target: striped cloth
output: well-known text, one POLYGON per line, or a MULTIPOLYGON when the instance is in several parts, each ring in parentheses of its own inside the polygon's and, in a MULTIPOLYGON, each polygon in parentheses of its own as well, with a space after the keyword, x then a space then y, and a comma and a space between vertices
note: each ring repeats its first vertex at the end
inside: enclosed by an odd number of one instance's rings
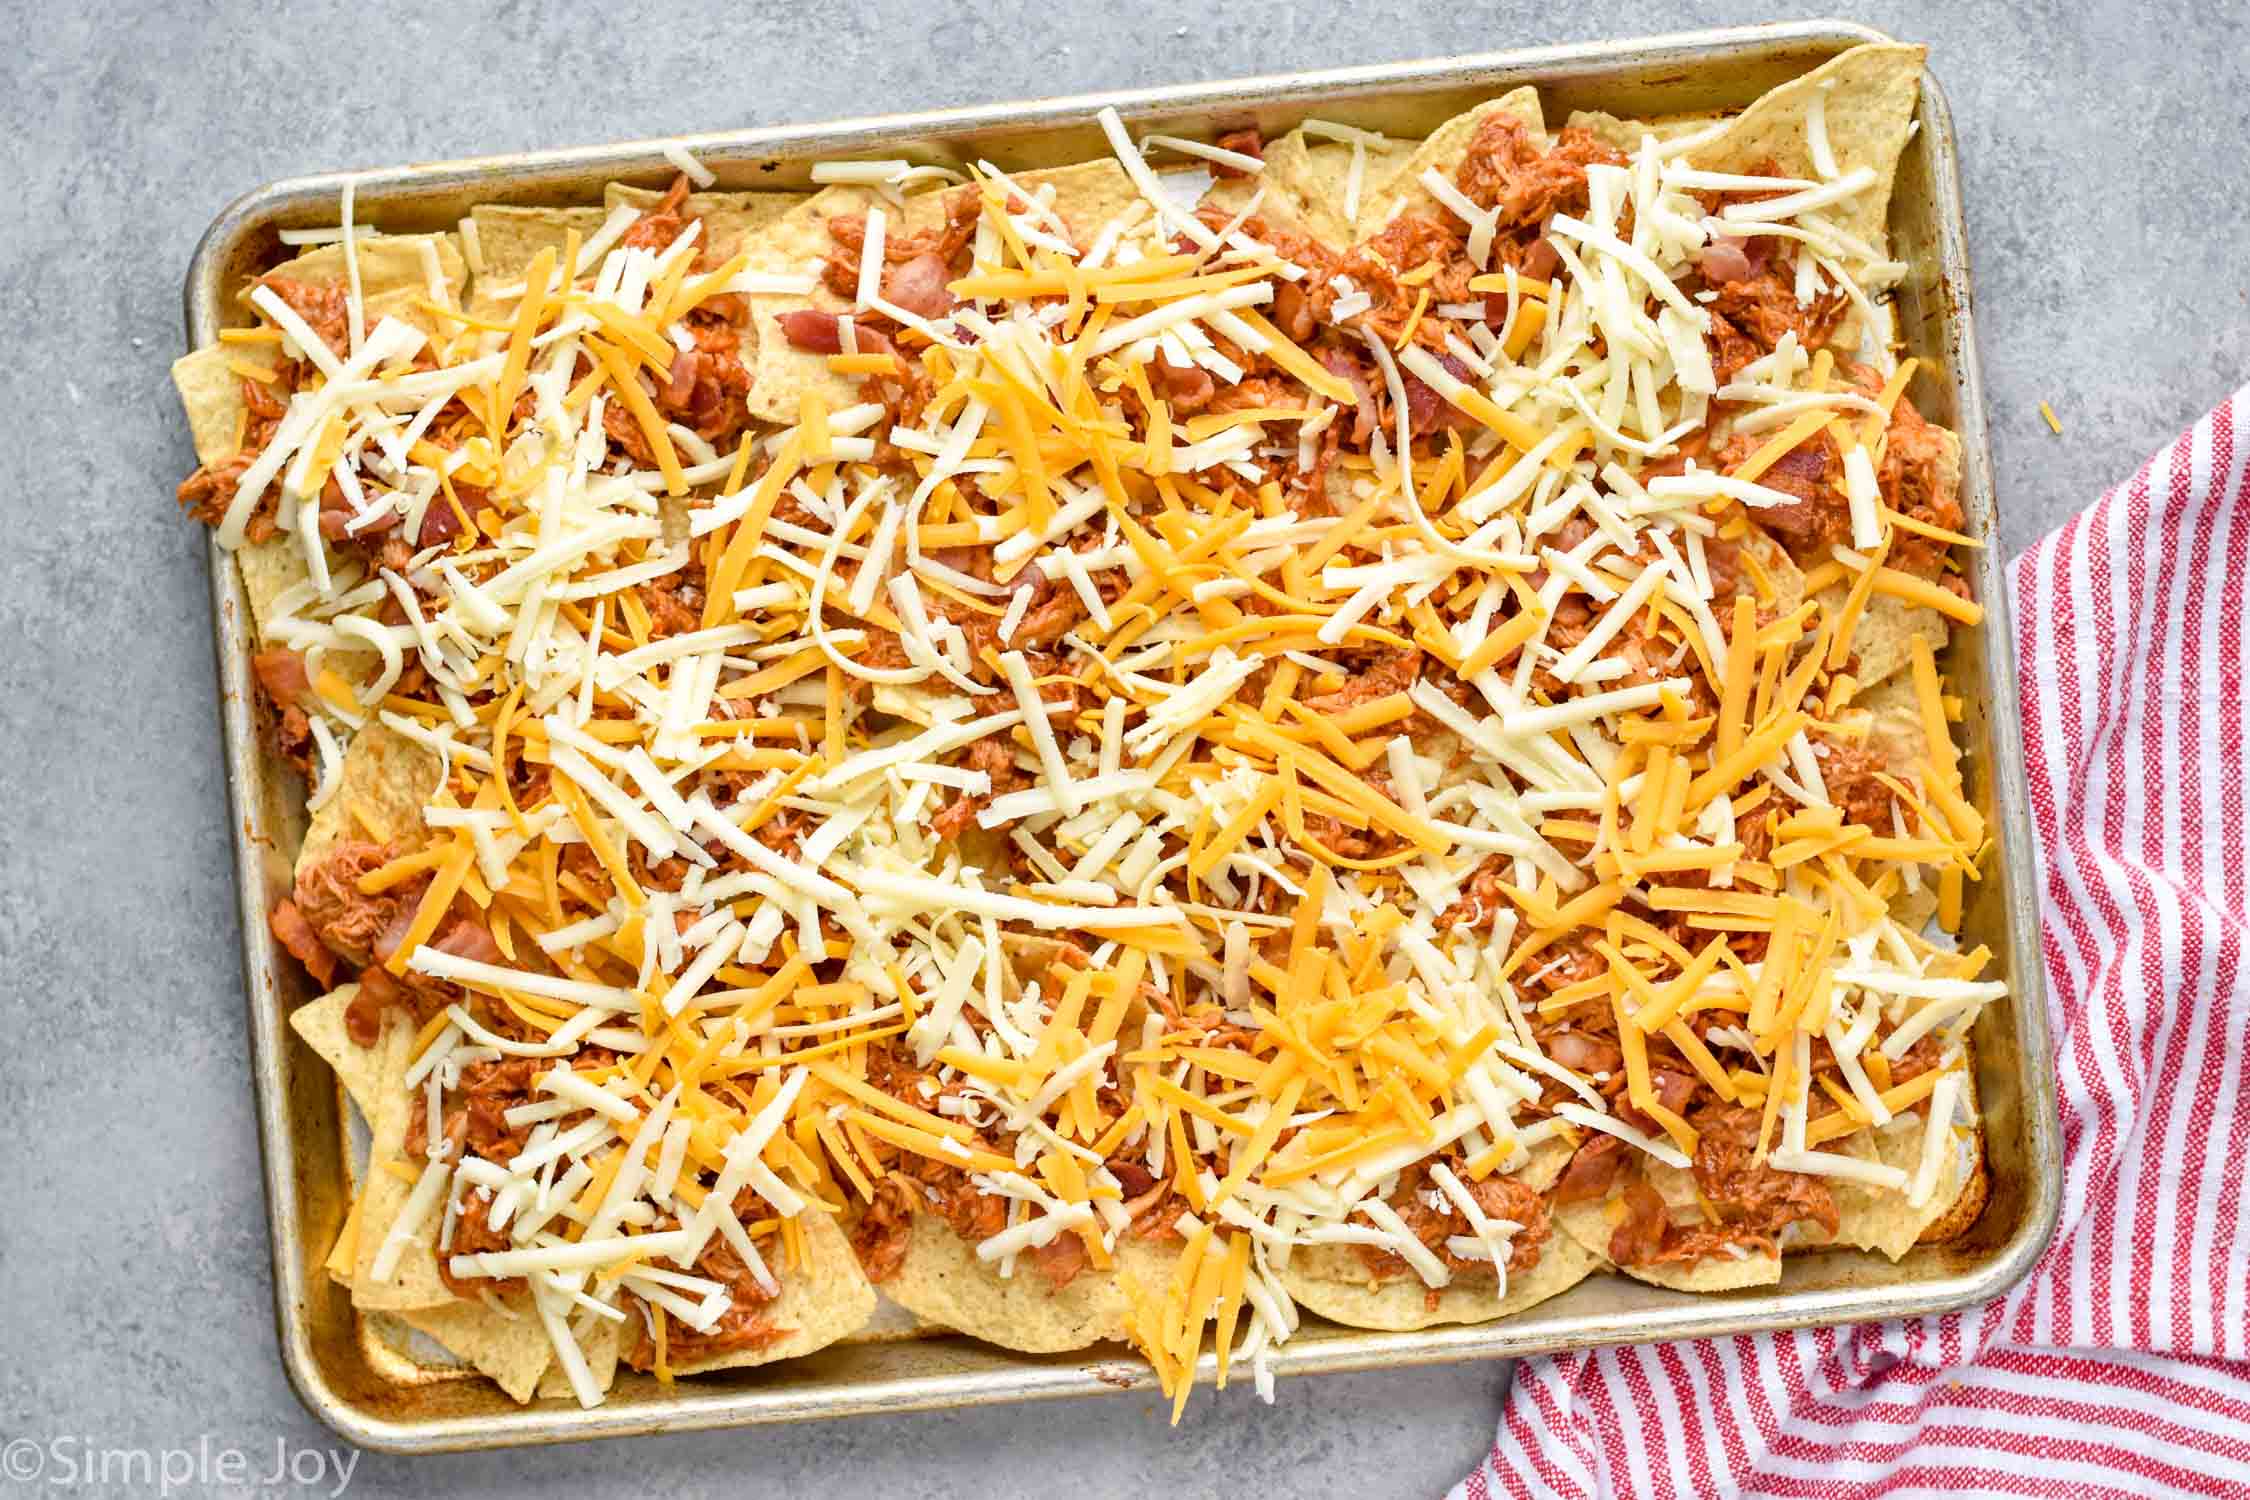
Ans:
POLYGON ((1616 1349, 1528 1361, 1519 1367, 1490 1455, 1451 1494, 1841 1497, 1969 1493, 2064 1497, 2250 1494, 2250 1217, 2242 1166, 2250 1143, 2250 975, 2246 975, 2245 614, 2250 595, 2250 388, 2244 389, 2015 565, 2011 580, 2065 1158, 2062 1217, 2053 1246, 2020 1286, 1996 1303, 1949 1315, 1854 1327, 1616 1349))

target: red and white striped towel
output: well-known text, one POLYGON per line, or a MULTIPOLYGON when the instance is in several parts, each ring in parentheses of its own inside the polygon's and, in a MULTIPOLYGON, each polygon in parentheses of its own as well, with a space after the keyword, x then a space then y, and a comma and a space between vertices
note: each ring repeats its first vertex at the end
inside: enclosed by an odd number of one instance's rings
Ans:
POLYGON ((2065 1159, 2061 1227, 2031 1276, 1999 1302, 1951 1315, 1855 1327, 1617 1349, 1528 1361, 1519 1367, 1490 1455, 1452 1496, 1853 1496, 1982 1493, 2058 1497, 2250 1494, 2250 1216, 2243 1165, 2250 1148, 2250 901, 2246 901, 2245 615, 2250 608, 2250 391, 2245 388, 2014 566, 2011 581, 2065 1159))

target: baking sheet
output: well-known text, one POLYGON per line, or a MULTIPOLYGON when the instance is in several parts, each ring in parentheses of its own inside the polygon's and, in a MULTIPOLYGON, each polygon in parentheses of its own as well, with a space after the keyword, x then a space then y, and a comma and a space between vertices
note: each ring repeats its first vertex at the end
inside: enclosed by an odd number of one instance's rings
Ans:
MULTIPOLYGON (((1525 1355, 1598 1345, 1926 1314, 1993 1298, 2026 1272, 2052 1235, 2059 1202, 2059 1171, 2017 703, 1953 131, 1942 90, 1925 74, 1918 132, 1900 164, 1891 221, 1896 254, 1913 268, 1895 303, 1902 341, 1928 369, 1916 397, 1963 439, 1966 530, 1982 541, 1967 574, 1987 621, 1982 631, 1957 633, 1941 667, 1968 706, 1962 729, 1969 796, 1996 831, 1998 854, 1969 896, 1963 937, 1989 945, 2012 999, 1982 1016, 1973 1039, 1992 1196, 1974 1230, 1953 1244, 1920 1248, 1898 1264, 1850 1254, 1792 1256, 1779 1286, 1726 1294, 1679 1294, 1618 1276, 1599 1276, 1502 1323, 1390 1333, 1339 1328, 1312 1317, 1273 1361, 1283 1376, 1525 1355)), ((214 542, 210 566, 253 1060, 283 1366, 307 1407, 341 1435, 371 1448, 405 1452, 448 1450, 1154 1389, 1150 1369, 1121 1347, 1048 1357, 1023 1356, 955 1337, 900 1338, 894 1329, 793 1362, 664 1386, 626 1370, 603 1407, 551 1400, 519 1408, 489 1383, 433 1363, 361 1318, 319 1267, 349 1207, 348 1125, 331 1072, 289 1035, 286 1012, 311 997, 308 978, 279 954, 263 915, 290 881, 287 858, 304 830, 300 789, 258 746, 249 668, 253 634, 236 573, 214 542)), ((685 145, 731 189, 804 187, 811 161, 840 156, 986 157, 1007 169, 1091 158, 1107 151, 1092 115, 1111 104, 1136 128, 1206 136, 1255 123, 1271 138, 1309 116, 1418 136, 1465 107, 1523 83, 1537 84, 1552 117, 1580 107, 1655 116, 1735 108, 1850 46, 1887 37, 1851 24, 1815 21, 1407 63, 351 173, 360 219, 390 231, 449 228, 474 204, 598 202, 605 181, 669 182, 665 144, 685 145)), ((281 254, 278 230, 334 223, 343 174, 272 183, 232 203, 207 230, 189 269, 184 298, 190 348, 209 342, 234 317, 232 292, 281 254)))

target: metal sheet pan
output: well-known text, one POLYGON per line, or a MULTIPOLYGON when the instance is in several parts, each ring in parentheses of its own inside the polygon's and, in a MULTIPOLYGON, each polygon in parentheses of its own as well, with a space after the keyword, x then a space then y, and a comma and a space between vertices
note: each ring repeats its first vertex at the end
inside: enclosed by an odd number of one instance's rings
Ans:
MULTIPOLYGON (((1925 76, 1918 131, 1901 165, 1892 212, 1897 254, 1914 268, 1897 301, 1903 340, 1931 371, 1917 395, 1963 438, 1966 526, 1984 542, 1968 571, 1988 624, 1955 640, 1943 668, 1969 707, 1963 725, 1970 795, 1997 832, 1998 856, 1969 899, 1965 933, 1993 949, 2013 1001, 1984 1015, 1975 1034, 1976 1083, 1985 1115, 1991 1201, 1968 1237, 1891 1263, 1850 1253, 1792 1257, 1777 1288, 1693 1296, 1604 1275, 1502 1323, 1401 1333, 1359 1332, 1311 1320, 1275 1361, 1285 1376, 1522 1355, 1626 1341, 1713 1335, 1939 1312, 1995 1297, 2027 1271, 2052 1234, 2059 1202, 2059 1164, 2015 683, 1953 130, 1942 90, 1925 76)), ((349 1204, 342 1115, 332 1074, 288 1033, 286 1012, 309 997, 306 976, 282 960, 262 915, 290 878, 287 857, 304 828, 299 790, 259 747, 252 713, 249 615, 235 570, 215 545, 209 557, 253 1060, 282 1361, 304 1403, 340 1435, 381 1450, 436 1451, 1106 1393, 1150 1387, 1150 1370, 1120 1348, 1045 1358, 1020 1356, 956 1337, 872 1338, 785 1365, 663 1386, 625 1371, 606 1405, 590 1411, 564 1400, 517 1407, 487 1382, 413 1363, 372 1337, 319 1267, 349 1204)), ((1552 118, 1580 106, 1648 116, 1731 109, 1878 32, 1841 22, 1810 22, 1512 51, 1450 59, 679 138, 732 189, 803 186, 810 161, 844 155, 984 156, 1006 167, 1089 159, 1105 149, 1090 116, 1109 103, 1138 126, 1194 133, 1255 123, 1272 136, 1312 114, 1400 134, 1421 134, 1464 107, 1523 83, 1538 84, 1552 118)), ((552 203, 597 200, 604 181, 668 182, 661 141, 402 167, 352 174, 362 219, 388 230, 449 227, 476 202, 552 203)), ((280 181, 239 198, 215 219, 194 255, 184 291, 188 344, 199 347, 232 320, 232 292, 280 253, 277 230, 334 222, 343 175, 280 181)))

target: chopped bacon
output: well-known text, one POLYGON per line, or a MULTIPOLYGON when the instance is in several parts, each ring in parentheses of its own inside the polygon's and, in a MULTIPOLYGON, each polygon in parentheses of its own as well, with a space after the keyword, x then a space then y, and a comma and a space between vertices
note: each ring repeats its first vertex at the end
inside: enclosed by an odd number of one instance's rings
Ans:
POLYGON ((1083 1270, 1088 1263, 1083 1238, 1075 1232, 1063 1231, 1045 1245, 1034 1248, 1028 1254, 1034 1267, 1056 1291, 1061 1290, 1083 1270))
MULTIPOLYGON (((1252 126, 1220 135, 1215 143, 1220 149, 1263 159, 1264 142, 1258 127, 1252 126)), ((1253 175, 1249 170, 1223 162, 1211 162, 1210 167, 1213 176, 1224 179, 1244 178, 1253 175)))
POLYGON ((1610 1259, 1620 1265, 1638 1265, 1653 1262, 1659 1257, 1666 1237, 1668 1218, 1662 1198, 1644 1181, 1636 1177, 1626 1186, 1623 1197, 1624 1213, 1613 1228, 1607 1248, 1610 1259))
POLYGON ((1545 1040, 1545 1050, 1552 1060, 1564 1067, 1587 1075, 1607 1075, 1616 1073, 1623 1065, 1622 1053, 1613 1043, 1573 1030, 1564 1030, 1545 1040))
MULTIPOLYGON (((838 314, 812 309, 799 309, 780 314, 778 319, 785 337, 792 346, 804 352, 831 355, 842 352, 838 314)), ((856 322, 854 329, 857 352, 896 355, 896 348, 881 332, 856 322)))
POLYGON ((1312 338, 1316 328, 1313 308, 1305 292, 1293 282, 1280 281, 1274 294, 1272 311, 1275 324, 1291 340, 1302 343, 1312 338))
POLYGON ((1741 282, 1750 280, 1756 272, 1741 240, 1720 236, 1712 240, 1698 256, 1697 265, 1706 282, 1713 285, 1732 281, 1741 282))
POLYGON ((468 917, 456 917, 441 930, 430 945, 434 949, 461 958, 489 964, 499 963, 504 956, 484 922, 468 917))
POLYGON ((1379 418, 1369 379, 1356 359, 1341 349, 1322 347, 1315 351, 1315 357, 1321 366, 1353 387, 1355 414, 1349 440, 1355 446, 1365 445, 1379 428, 1379 418))
POLYGON ((1625 1162, 1626 1143, 1618 1137, 1607 1133, 1592 1133, 1577 1149, 1552 1191, 1556 1203, 1568 1203, 1606 1198, 1625 1162))
POLYGON ((461 532, 459 517, 454 505, 441 495, 432 497, 426 506, 417 537, 417 547, 425 548, 441 545, 450 541, 461 532))
MULTIPOLYGON (((1753 514, 1760 526, 1783 541, 1792 553, 1807 559, 1825 558, 1830 547, 1849 538, 1851 521, 1848 501, 1840 487, 1841 461, 1835 445, 1826 433, 1818 433, 1782 456, 1765 470, 1756 482, 1796 497, 1795 504, 1758 507, 1753 514)), ((1760 450, 1771 434, 1737 433, 1721 452, 1716 462, 1719 470, 1732 472, 1760 450)))
POLYGON ((258 684, 276 705, 286 705, 298 702, 310 689, 310 682, 303 655, 289 648, 275 647, 255 653, 252 659, 253 674, 258 684))
POLYGON ((1177 366, 1161 353, 1146 369, 1156 395, 1165 401, 1175 416, 1191 415, 1202 411, 1211 401, 1216 391, 1215 381, 1210 372, 1197 365, 1177 366))
POLYGON ((888 268, 882 277, 881 294, 885 301, 925 319, 940 319, 952 310, 954 299, 946 285, 950 278, 946 261, 934 252, 925 252, 888 268))
POLYGON ((285 950, 302 963, 315 980, 325 988, 331 984, 337 967, 337 958, 320 940, 294 903, 284 897, 269 914, 269 928, 285 950))

